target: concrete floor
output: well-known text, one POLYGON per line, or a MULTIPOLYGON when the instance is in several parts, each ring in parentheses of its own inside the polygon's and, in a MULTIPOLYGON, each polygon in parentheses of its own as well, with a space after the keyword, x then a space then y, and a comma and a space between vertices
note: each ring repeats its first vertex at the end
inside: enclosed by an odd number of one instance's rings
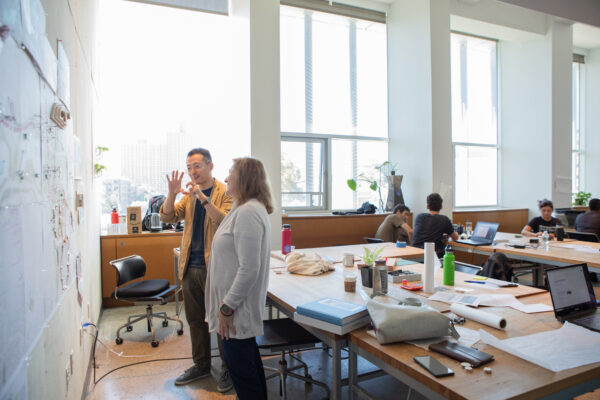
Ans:
MULTIPOLYGON (((123 344, 119 345, 115 344, 116 329, 126 321, 128 316, 145 312, 143 306, 104 309, 100 321, 99 342, 96 349, 96 385, 91 375, 86 400, 125 399, 158 399, 162 400, 177 399, 236 399, 235 390, 222 394, 217 391, 217 382, 221 369, 221 363, 213 336, 212 345, 213 349, 212 378, 208 377, 184 386, 174 386, 174 380, 192 365, 190 339, 184 314, 181 319, 184 323, 184 332, 182 336, 177 335, 174 324, 170 322, 168 327, 163 328, 159 319, 154 324, 156 337, 160 344, 154 349, 150 344, 150 334, 147 330, 145 322, 137 322, 132 332, 122 331, 123 344)), ((296 354, 309 365, 309 372, 314 379, 320 380, 331 386, 331 365, 329 353, 320 347, 313 350, 306 350, 296 354)), ((379 400, 405 398, 407 394, 407 387, 390 376, 382 376, 360 384, 379 400)), ((299 380, 288 377, 287 382, 288 399, 293 400, 323 399, 327 394, 321 387, 306 384, 299 380)), ((267 381, 269 399, 280 399, 278 377, 267 381)), ((377 370, 374 366, 363 359, 359 359, 359 373, 377 370)), ((277 368, 279 356, 265 354, 264 365, 277 368)), ((155 307, 155 311, 166 311, 170 316, 176 313, 174 303, 160 307, 155 307)), ((343 377, 347 376, 347 360, 342 362, 343 377)), ((411 399, 423 399, 418 393, 413 392, 411 399)), ((343 397, 348 398, 347 387, 343 387, 343 397)), ((288 366, 296 365, 296 360, 288 361, 288 366)))
MULTIPOLYGON (((219 376, 221 364, 214 336, 212 342, 213 349, 212 378, 205 378, 184 386, 174 386, 174 380, 192 365, 190 337, 183 309, 181 318, 184 324, 184 332, 182 336, 177 335, 174 322, 163 328, 160 320, 156 320, 154 325, 157 339, 160 343, 156 349, 150 346, 150 337, 145 322, 139 321, 132 332, 122 331, 123 344, 115 345, 116 329, 124 323, 129 315, 145 313, 145 306, 104 309, 99 324, 99 340, 96 350, 96 385, 91 371, 86 400, 129 399, 159 400, 182 399, 236 399, 235 390, 222 394, 218 392, 216 380, 219 376)), ((408 391, 407 387, 390 376, 384 376, 360 383, 376 399, 382 400, 406 398, 408 391)), ((315 379, 323 381, 330 387, 331 379, 331 365, 329 353, 320 348, 299 352, 299 358, 309 364, 309 372, 315 379)), ((288 399, 293 400, 324 399, 326 392, 318 386, 307 385, 302 381, 289 377, 287 381, 288 387, 288 399)), ((276 377, 267 381, 269 399, 279 399, 279 382, 276 377)), ((372 364, 359 357, 359 373, 377 370, 372 364)), ((279 355, 265 355, 264 365, 277 368, 279 355)), ((175 304, 169 304, 161 307, 155 307, 155 311, 166 311, 169 316, 175 315, 175 304)), ((600 399, 600 390, 578 397, 582 400, 600 399)), ((521 284, 531 283, 531 276, 524 275, 518 279, 521 284)), ((342 361, 343 376, 347 377, 347 361, 342 361)), ((417 400, 425 398, 413 391, 410 399, 417 400)), ((600 284, 594 283, 594 289, 600 299, 600 284)), ((344 400, 348 398, 347 386, 342 391, 344 400)), ((294 360, 288 361, 290 366, 296 365, 294 360)))

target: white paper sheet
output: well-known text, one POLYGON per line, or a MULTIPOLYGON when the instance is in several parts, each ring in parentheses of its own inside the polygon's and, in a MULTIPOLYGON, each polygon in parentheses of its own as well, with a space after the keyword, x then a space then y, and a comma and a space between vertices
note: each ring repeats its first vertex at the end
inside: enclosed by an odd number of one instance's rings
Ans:
POLYGON ((553 307, 548 305, 542 304, 531 304, 527 305, 522 303, 512 295, 504 294, 486 294, 482 295, 479 295, 479 306, 505 306, 510 307, 522 312, 527 313, 532 313, 552 311, 553 307))
POLYGON ((470 295, 466 295, 457 293, 441 292, 437 292, 427 299, 432 300, 448 303, 458 303, 475 306, 475 307, 479 305, 479 300, 478 296, 470 295))
POLYGON ((485 343, 547 369, 556 372, 593 363, 600 362, 600 351, 589 351, 593 349, 600 349, 600 334, 579 326, 566 322, 562 328, 555 330, 519 337, 501 340, 482 330, 479 331, 481 339, 485 343))

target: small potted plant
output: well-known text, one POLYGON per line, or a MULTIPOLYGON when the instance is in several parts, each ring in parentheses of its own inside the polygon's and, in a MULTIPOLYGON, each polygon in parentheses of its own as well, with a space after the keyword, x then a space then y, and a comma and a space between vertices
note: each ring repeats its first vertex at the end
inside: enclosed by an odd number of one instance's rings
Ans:
POLYGON ((576 193, 573 193, 574 197, 573 205, 577 207, 586 207, 590 198, 592 197, 591 193, 583 192, 584 191, 580 191, 576 193))
POLYGON ((375 263, 375 261, 381 253, 385 247, 382 247, 372 249, 365 247, 363 249, 363 254, 361 257, 364 263, 365 264, 358 264, 358 268, 360 269, 361 277, 362 282, 363 286, 371 288, 373 287, 373 274, 375 263))

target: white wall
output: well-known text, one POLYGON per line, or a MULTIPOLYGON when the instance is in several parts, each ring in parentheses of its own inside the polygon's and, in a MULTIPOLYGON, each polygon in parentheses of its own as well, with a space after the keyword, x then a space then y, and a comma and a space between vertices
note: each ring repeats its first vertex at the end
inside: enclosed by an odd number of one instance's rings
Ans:
POLYGON ((57 39, 61 39, 69 60, 71 109, 73 132, 80 140, 82 172, 82 192, 84 196, 84 221, 76 228, 77 246, 81 250, 82 272, 82 301, 78 302, 78 294, 75 284, 65 291, 62 299, 48 320, 38 340, 32 344, 32 350, 27 359, 27 387, 29 399, 80 399, 88 369, 93 338, 83 334, 80 342, 80 327, 82 322, 89 321, 97 323, 101 306, 100 252, 99 245, 99 206, 96 201, 96 190, 92 174, 93 134, 95 124, 94 115, 97 94, 94 82, 95 72, 95 37, 98 0, 90 0, 75 2, 68 0, 41 0, 46 16, 46 36, 56 56, 57 39), (68 380, 65 375, 71 351, 73 355, 73 371, 68 380))

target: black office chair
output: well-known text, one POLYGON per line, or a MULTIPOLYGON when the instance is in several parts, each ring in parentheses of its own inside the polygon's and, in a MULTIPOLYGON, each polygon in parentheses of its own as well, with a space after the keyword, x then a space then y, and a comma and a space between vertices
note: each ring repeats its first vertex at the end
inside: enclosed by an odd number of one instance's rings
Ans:
POLYGON ((593 242, 600 242, 600 240, 597 235, 593 233, 581 232, 573 232, 567 231, 566 233, 568 238, 580 241, 593 242))
POLYGON ((124 327, 129 332, 133 330, 133 324, 146 318, 147 322, 148 332, 151 332, 151 346, 156 348, 159 344, 155 337, 154 328, 152 322, 153 317, 163 319, 162 326, 167 328, 169 320, 174 321, 179 324, 178 335, 183 335, 183 324, 179 318, 179 310, 177 310, 175 318, 168 317, 166 312, 153 313, 152 309, 153 305, 164 305, 171 299, 178 295, 181 289, 178 285, 170 285, 168 279, 158 279, 144 280, 146 269, 146 264, 142 257, 138 255, 134 255, 108 262, 115 268, 117 275, 117 283, 113 295, 115 299, 125 301, 137 305, 146 305, 146 313, 142 314, 129 316, 127 323, 118 328, 115 341, 117 345, 123 344, 123 340, 120 336, 120 332, 124 327), (139 278, 143 279, 134 282, 133 281, 139 278))
POLYGON ((455 261, 455 271, 458 271, 470 274, 477 275, 482 269, 482 267, 475 265, 462 262, 455 261))
POLYGON ((323 387, 327 393, 327 399, 330 395, 330 391, 328 386, 324 383, 313 379, 309 373, 307 364, 292 354, 293 351, 301 349, 314 347, 320 340, 289 318, 282 319, 263 320, 264 334, 256 338, 259 349, 267 349, 274 353, 280 353, 279 368, 275 368, 264 366, 265 371, 271 371, 272 373, 266 376, 266 380, 278 376, 280 380, 280 395, 285 400, 287 399, 286 388, 286 379, 288 375, 304 381, 308 384, 314 384, 323 387), (288 368, 286 358, 286 350, 289 356, 301 364, 288 368), (304 375, 291 372, 304 367, 304 375))
POLYGON ((366 242, 367 243, 383 243, 384 241, 382 239, 369 237, 363 237, 363 238, 366 242))

